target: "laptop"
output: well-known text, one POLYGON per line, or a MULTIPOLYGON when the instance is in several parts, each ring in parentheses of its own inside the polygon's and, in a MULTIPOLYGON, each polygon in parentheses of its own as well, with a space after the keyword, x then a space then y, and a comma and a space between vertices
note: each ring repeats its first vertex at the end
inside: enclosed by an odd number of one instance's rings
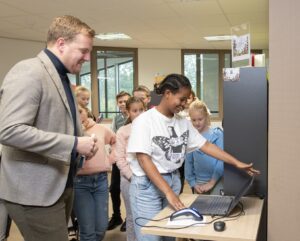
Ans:
POLYGON ((232 210, 236 207, 242 197, 245 195, 252 185, 254 180, 254 176, 250 178, 249 178, 237 193, 235 196, 227 196, 205 195, 199 195, 195 201, 191 204, 190 208, 196 208, 202 215, 221 216, 225 216, 229 215, 232 210))

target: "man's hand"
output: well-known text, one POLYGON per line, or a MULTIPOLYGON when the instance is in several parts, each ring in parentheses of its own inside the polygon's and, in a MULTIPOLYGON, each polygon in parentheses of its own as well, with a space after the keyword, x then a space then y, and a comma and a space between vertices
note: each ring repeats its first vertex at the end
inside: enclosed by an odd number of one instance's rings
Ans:
POLYGON ((78 141, 76 149, 78 153, 85 156, 87 160, 94 156, 98 150, 98 148, 96 145, 97 139, 95 135, 96 134, 92 134, 92 136, 88 137, 89 136, 78 137, 78 141))

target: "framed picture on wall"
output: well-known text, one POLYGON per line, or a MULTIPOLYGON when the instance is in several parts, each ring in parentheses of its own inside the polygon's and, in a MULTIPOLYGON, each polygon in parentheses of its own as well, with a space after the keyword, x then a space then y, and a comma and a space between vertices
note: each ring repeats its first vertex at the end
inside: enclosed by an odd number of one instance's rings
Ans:
POLYGON ((223 68, 223 81, 239 81, 240 77, 240 68, 223 68))
POLYGON ((244 34, 246 35, 236 36, 238 35, 232 36, 232 42, 231 40, 232 46, 232 60, 233 62, 238 61, 250 59, 250 34, 244 34))

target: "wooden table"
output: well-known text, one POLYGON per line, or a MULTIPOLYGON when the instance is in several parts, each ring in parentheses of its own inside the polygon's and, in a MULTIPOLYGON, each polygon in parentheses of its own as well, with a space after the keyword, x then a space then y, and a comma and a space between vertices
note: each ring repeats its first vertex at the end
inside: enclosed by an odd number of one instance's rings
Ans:
MULTIPOLYGON (((170 236, 180 238, 202 239, 204 240, 227 241, 256 241, 264 200, 254 197, 243 197, 241 201, 244 206, 245 215, 240 216, 236 220, 226 221, 226 227, 224 231, 220 232, 214 231, 213 224, 209 224, 204 226, 197 226, 191 227, 184 229, 175 230, 155 228, 147 228, 145 227, 141 229, 142 233, 155 235, 162 236, 170 236)), ((190 194, 182 194, 180 198, 184 204, 188 207, 195 200, 198 195, 190 194)), ((170 215, 173 211, 170 207, 166 207, 154 218, 157 219, 170 215)), ((161 226, 166 227, 167 219, 159 222, 155 222, 151 221, 146 224, 150 225, 161 226)), ((208 216, 207 217, 206 221, 210 221, 212 217, 208 216)), ((223 218, 220 220, 228 220, 228 218, 223 218)))

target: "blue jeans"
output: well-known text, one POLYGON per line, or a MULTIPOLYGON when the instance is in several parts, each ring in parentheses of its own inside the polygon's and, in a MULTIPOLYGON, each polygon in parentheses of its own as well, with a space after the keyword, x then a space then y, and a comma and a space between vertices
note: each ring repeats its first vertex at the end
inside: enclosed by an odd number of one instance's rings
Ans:
POLYGON ((74 188, 75 192, 74 201, 74 208, 78 221, 80 233, 80 241, 99 241, 103 239, 108 225, 108 186, 107 173, 105 172, 92 175, 88 175, 76 176, 74 182, 74 188))
MULTIPOLYGON (((147 176, 134 176, 131 178, 130 193, 130 200, 135 230, 137 241, 150 241, 175 240, 175 238, 141 234, 141 226, 136 225, 135 221, 137 217, 154 218, 162 209, 168 205, 168 202, 164 194, 151 182, 147 176)), ((168 174, 163 174, 162 176, 177 195, 179 194, 181 187, 180 176, 178 171, 168 174)), ((137 220, 140 225, 144 225, 149 221, 142 219, 137 220)))

